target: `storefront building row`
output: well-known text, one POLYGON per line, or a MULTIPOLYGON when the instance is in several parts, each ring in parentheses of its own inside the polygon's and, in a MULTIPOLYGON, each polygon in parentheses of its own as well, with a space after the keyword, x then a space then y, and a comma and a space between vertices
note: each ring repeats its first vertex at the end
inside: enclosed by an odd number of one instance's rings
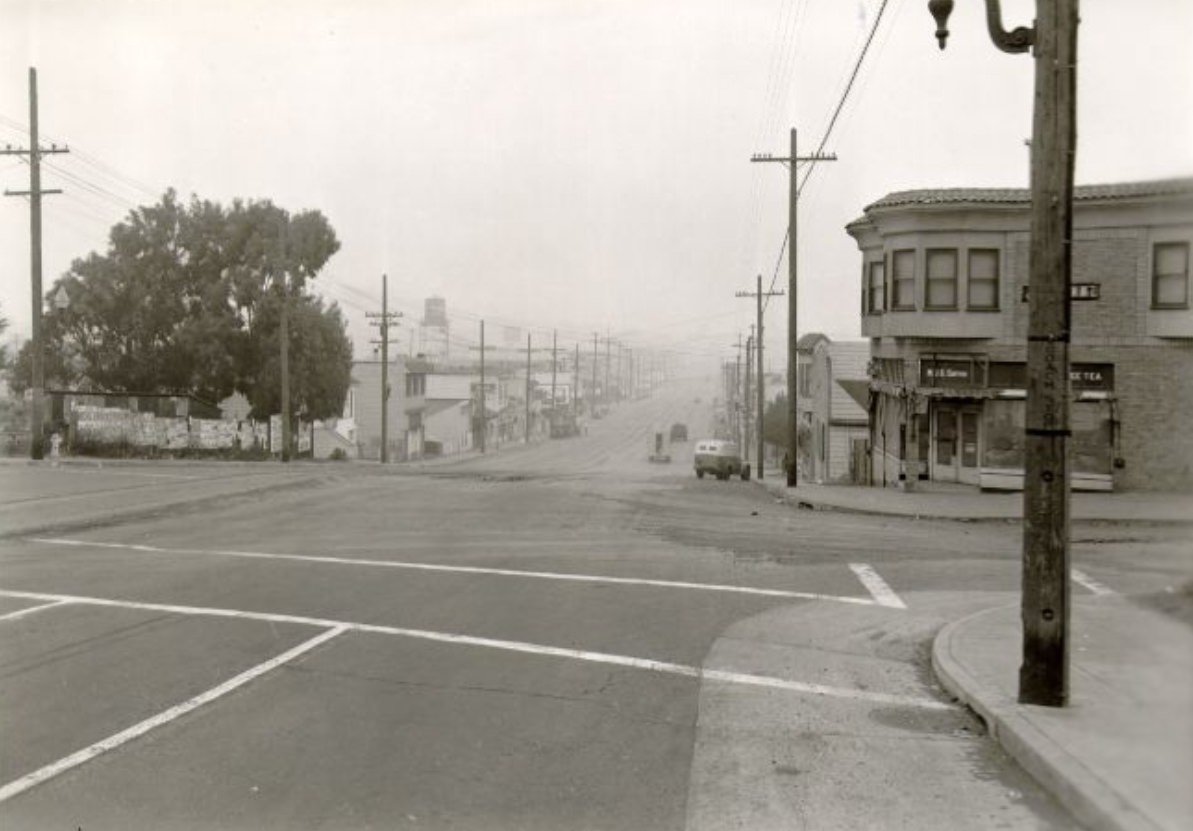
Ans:
MULTIPOLYGON (((863 332, 870 340, 870 464, 873 483, 910 486, 920 479, 964 483, 991 489, 1023 488, 1030 202, 1026 189, 953 189, 896 192, 867 207, 864 216, 847 226, 863 254, 861 289, 863 332)), ((1193 489, 1193 311, 1190 307, 1190 248, 1193 244, 1193 179, 1080 187, 1076 189, 1071 280, 1071 469, 1074 489, 1193 489)))

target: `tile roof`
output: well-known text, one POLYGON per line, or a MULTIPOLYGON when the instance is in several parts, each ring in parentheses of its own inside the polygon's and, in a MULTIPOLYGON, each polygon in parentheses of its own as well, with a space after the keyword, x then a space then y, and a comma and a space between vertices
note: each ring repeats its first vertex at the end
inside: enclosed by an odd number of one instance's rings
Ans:
MULTIPOLYGON (((1030 202, 1030 190, 1025 188, 942 188, 899 191, 888 194, 865 208, 867 214, 873 209, 917 204, 924 205, 971 203, 996 204, 1026 204, 1030 202)), ((1074 192, 1074 201, 1098 201, 1184 195, 1193 197, 1193 177, 1159 180, 1076 186, 1074 192)))

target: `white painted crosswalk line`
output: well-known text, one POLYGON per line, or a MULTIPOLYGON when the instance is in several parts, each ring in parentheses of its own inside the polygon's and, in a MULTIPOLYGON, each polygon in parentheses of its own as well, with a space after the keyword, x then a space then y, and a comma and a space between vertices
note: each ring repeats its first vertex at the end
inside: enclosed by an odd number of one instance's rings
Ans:
POLYGON ((876 602, 880 605, 892 608, 907 609, 906 605, 886 582, 870 565, 862 563, 850 563, 850 568, 874 598, 876 602))
POLYGON ((0 615, 0 621, 9 621, 21 618, 49 608, 65 605, 68 601, 53 601, 26 608, 0 615))
POLYGON ((709 681, 715 681, 865 702, 940 710, 953 710, 952 705, 929 698, 823 685, 781 678, 741 673, 643 658, 534 643, 453 633, 293 615, 232 609, 161 604, 72 595, 55 595, 0 589, 0 596, 62 601, 94 606, 163 612, 176 614, 267 621, 314 626, 330 630, 382 634, 421 640, 561 658, 630 668, 709 681))
POLYGON ((44 545, 116 549, 156 554, 215 556, 235 558, 327 564, 349 567, 387 568, 444 573, 466 574, 573 582, 613 584, 729 593, 782 598, 816 600, 858 605, 873 605, 877 601, 864 597, 829 595, 820 593, 725 584, 718 584, 573 573, 530 571, 473 566, 462 566, 428 563, 265 552, 210 549, 169 548, 140 544, 90 541, 59 538, 32 538, 30 542, 44 545))
POLYGON ((244 685, 258 677, 296 658, 346 631, 342 626, 328 630, 269 660, 254 667, 211 689, 111 736, 0 787, 0 804, 40 784, 121 746, 214 700, 244 685))

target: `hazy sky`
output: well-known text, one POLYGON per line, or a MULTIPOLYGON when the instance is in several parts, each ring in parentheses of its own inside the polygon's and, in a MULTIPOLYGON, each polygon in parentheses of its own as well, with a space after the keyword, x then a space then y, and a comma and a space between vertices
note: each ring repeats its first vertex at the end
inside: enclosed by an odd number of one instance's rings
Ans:
MULTIPOLYGON (((725 357, 753 319, 753 301, 734 298, 761 273, 770 284, 786 228, 787 171, 777 165, 749 164, 751 153, 787 151, 789 128, 798 127, 802 153, 817 147, 883 0, 0 0, 0 144, 28 145, 27 68, 38 68, 42 142, 68 143, 76 153, 48 158, 42 186, 66 191, 45 199, 44 277, 47 287, 78 257, 106 247, 107 230, 134 206, 155 201, 167 187, 206 199, 267 198, 292 211, 317 208, 328 216, 343 245, 318 282, 346 312, 358 353, 368 351, 364 311, 380 304, 380 274, 389 273, 391 302, 416 322, 427 295, 446 297, 455 335, 474 340, 477 319, 528 327, 538 340, 557 326, 563 348, 600 329, 639 346, 656 344, 691 354, 725 357)), ((843 227, 869 203, 895 189, 945 186, 1026 186, 1032 98, 1032 59, 998 52, 986 36, 982 0, 958 1, 948 50, 938 51, 924 0, 889 0, 874 44, 827 147, 840 161, 817 167, 800 202, 800 330, 857 338, 859 253, 843 227)), ((1079 50, 1079 184, 1193 173, 1193 4, 1185 0, 1085 0, 1079 50)), ((17 332, 29 332, 28 201, 0 199, 0 308, 17 332)), ((768 347, 779 360, 786 333, 786 301, 776 301, 767 318, 768 347)), ((15 157, 0 157, 0 188, 27 190, 28 166, 15 157)), ((1031 21, 1034 2, 1003 2, 1007 28, 1031 21)))

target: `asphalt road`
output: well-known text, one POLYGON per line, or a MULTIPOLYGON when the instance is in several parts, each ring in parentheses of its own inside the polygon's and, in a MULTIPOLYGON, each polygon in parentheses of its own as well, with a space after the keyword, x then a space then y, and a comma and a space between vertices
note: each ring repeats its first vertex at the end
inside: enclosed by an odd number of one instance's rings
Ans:
MULTIPOLYGON (((921 522, 791 510, 752 483, 697 480, 690 468, 691 443, 674 446, 671 465, 647 463, 647 439, 654 425, 686 421, 693 440, 708 430, 710 388, 676 383, 650 399, 625 404, 577 438, 502 448, 482 458, 423 466, 312 465, 285 472, 287 489, 233 491, 229 498, 106 520, 87 507, 140 499, 163 488, 281 475, 272 467, 232 471, 182 465, 132 466, 108 473, 10 466, 0 470, 1 518, 40 504, 86 517, 90 526, 12 536, 0 541, 0 827, 16 829, 387 829, 1070 828, 1070 821, 984 734, 981 723, 941 693, 927 664, 931 636, 945 621, 1013 599, 1018 587, 1018 530, 1007 526, 921 522)), ((1168 580, 1168 540, 1136 529, 1129 538, 1110 531, 1074 553, 1100 581, 1141 590, 1168 580), (1132 546, 1134 564, 1116 566, 1115 546, 1132 546)))

